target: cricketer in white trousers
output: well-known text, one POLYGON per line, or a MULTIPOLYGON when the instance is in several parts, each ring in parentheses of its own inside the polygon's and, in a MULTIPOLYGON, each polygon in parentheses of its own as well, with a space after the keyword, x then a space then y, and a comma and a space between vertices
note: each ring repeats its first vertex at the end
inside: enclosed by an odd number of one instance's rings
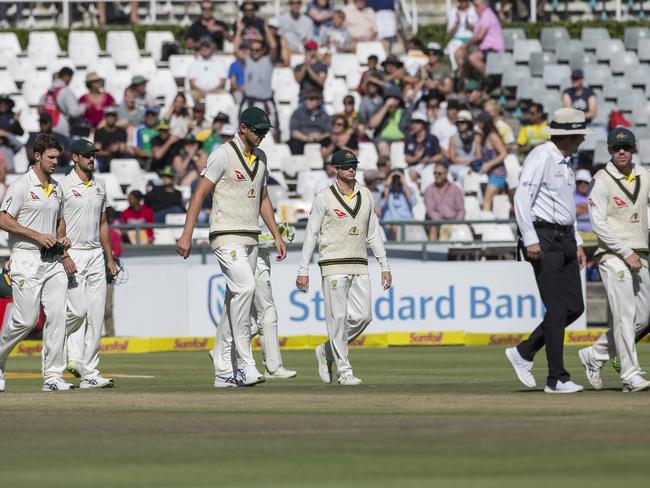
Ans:
POLYGON ((214 251, 225 279, 227 286, 222 315, 216 334, 213 358, 216 375, 227 375, 239 368, 256 365, 252 352, 251 341, 251 308, 256 288, 255 269, 257 264, 258 250, 258 245, 233 244, 216 247, 214 251))
POLYGON ((77 273, 71 276, 68 284, 67 307, 67 361, 76 361, 80 366, 79 371, 82 379, 97 377, 99 373, 98 369, 100 342, 103 328, 106 296, 106 270, 103 249, 101 247, 94 249, 69 249, 68 252, 77 269, 77 273))
POLYGON ((624 384, 641 375, 641 370, 637 356, 636 345, 636 335, 647 327, 650 317, 650 274, 647 260, 642 259, 643 265, 640 271, 636 273, 632 273, 626 263, 618 257, 612 257, 599 264, 599 269, 614 319, 613 326, 607 333, 602 335, 591 348, 593 352, 594 359, 605 362, 618 355, 621 366, 620 376, 624 384))
POLYGON ((0 370, 4 371, 7 358, 16 345, 27 337, 38 321, 40 307, 42 303, 47 320, 43 331, 42 372, 45 381, 55 378, 62 378, 66 362, 64 349, 65 339, 65 305, 67 289, 67 275, 62 264, 58 259, 51 261, 43 261, 39 251, 35 250, 14 249, 11 254, 9 275, 12 281, 13 305, 11 317, 0 338, 0 370))

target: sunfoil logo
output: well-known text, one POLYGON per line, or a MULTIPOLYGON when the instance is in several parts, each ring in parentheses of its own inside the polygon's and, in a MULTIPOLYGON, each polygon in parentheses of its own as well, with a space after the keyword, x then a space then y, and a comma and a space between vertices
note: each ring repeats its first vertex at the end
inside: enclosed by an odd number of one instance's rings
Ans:
POLYGON ((207 297, 208 311, 211 320, 215 328, 217 328, 223 311, 223 304, 225 299, 226 289, 226 283, 224 275, 220 273, 211 276, 208 281, 208 293, 207 297))

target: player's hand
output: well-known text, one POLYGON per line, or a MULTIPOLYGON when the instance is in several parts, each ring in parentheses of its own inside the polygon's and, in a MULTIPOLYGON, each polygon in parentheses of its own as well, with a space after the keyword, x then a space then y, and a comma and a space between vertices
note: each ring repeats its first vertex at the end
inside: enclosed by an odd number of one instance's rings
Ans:
POLYGON ((635 253, 633 252, 631 255, 624 259, 627 265, 632 272, 638 272, 641 270, 642 266, 642 261, 640 257, 635 253))
POLYGON ((189 256, 191 251, 192 243, 191 236, 186 236, 184 232, 177 241, 176 250, 177 254, 178 254, 186 260, 189 256))
POLYGON ((389 289, 392 285, 392 275, 390 271, 382 271, 381 274, 381 280, 383 289, 385 290, 389 289))
POLYGON ((526 249, 526 254, 529 260, 536 261, 540 259, 542 253, 541 248, 539 244, 532 244, 534 245, 527 246, 526 249))
POLYGON ((67 255, 62 258, 62 263, 66 272, 69 276, 74 275, 77 271, 76 265, 69 255, 67 255))
POLYGON ((118 274, 119 270, 114 260, 111 260, 107 262, 107 267, 110 274, 114 277, 118 274))
POLYGON ((309 286, 309 276, 298 276, 296 279, 296 287, 301 291, 305 292, 308 290, 309 286))
POLYGON ((579 267, 580 270, 584 269, 586 266, 587 259, 584 250, 583 246, 578 246, 577 249, 577 256, 579 267))
POLYGON ((278 239, 275 239, 275 246, 278 254, 275 259, 277 260, 275 261, 281 261, 285 259, 287 254, 287 250, 286 245, 282 239, 282 238, 278 239))
POLYGON ((52 247, 56 244, 57 241, 55 237, 47 234, 41 233, 40 232, 36 238, 36 240, 40 246, 48 249, 52 247))
POLYGON ((69 249, 71 246, 71 240, 69 237, 65 236, 63 237, 58 239, 58 243, 59 242, 63 245, 65 250, 69 249))

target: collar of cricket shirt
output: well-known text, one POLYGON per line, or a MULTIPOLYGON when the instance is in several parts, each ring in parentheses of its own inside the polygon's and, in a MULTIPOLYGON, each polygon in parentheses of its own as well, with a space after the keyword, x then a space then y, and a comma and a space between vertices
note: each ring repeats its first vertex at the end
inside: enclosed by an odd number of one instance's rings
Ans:
POLYGON ((33 168, 34 167, 30 168, 28 173, 30 181, 33 186, 37 186, 42 188, 47 199, 56 188, 56 182, 49 177, 48 178, 49 182, 47 185, 43 185, 40 181, 33 168))
POLYGON ((355 219, 361 207, 362 200, 361 193, 358 189, 359 187, 358 183, 355 180, 355 185, 353 191, 353 193, 349 196, 341 192, 337 181, 335 181, 333 185, 330 187, 333 194, 338 201, 350 214, 355 219), (354 196, 357 196, 354 207, 353 209, 349 204, 354 196))
POLYGON ((639 195, 641 186, 640 183, 640 176, 637 167, 633 164, 631 175, 634 178, 629 178, 622 174, 614 164, 610 161, 606 166, 605 171, 614 181, 621 190, 631 201, 635 203, 639 195), (629 189, 632 182, 635 182, 634 190, 630 193, 629 189))
POLYGON ((90 177, 92 178, 87 182, 83 182, 77 172, 73 169, 72 172, 75 185, 75 186, 79 186, 83 185, 87 188, 94 185, 94 177, 90 177))
POLYGON ((253 154, 247 155, 243 152, 244 146, 237 134, 234 139, 229 142, 229 143, 235 152, 243 168, 251 180, 254 180, 259 168, 259 157, 253 147, 253 154))

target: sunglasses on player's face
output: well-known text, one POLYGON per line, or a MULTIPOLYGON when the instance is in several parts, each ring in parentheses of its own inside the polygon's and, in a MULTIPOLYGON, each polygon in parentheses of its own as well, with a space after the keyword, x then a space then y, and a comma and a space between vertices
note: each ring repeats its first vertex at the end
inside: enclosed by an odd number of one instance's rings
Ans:
POLYGON ((344 164, 336 166, 337 168, 345 171, 348 170, 352 169, 352 170, 356 171, 357 167, 357 163, 347 163, 349 164, 344 164))
POLYGON ((261 138, 263 138, 268 134, 269 130, 270 129, 255 129, 251 127, 247 126, 246 126, 249 130, 257 136, 261 138))
POLYGON ((633 145, 617 145, 613 147, 613 150, 616 152, 620 151, 631 152, 633 151, 635 146, 633 145))

